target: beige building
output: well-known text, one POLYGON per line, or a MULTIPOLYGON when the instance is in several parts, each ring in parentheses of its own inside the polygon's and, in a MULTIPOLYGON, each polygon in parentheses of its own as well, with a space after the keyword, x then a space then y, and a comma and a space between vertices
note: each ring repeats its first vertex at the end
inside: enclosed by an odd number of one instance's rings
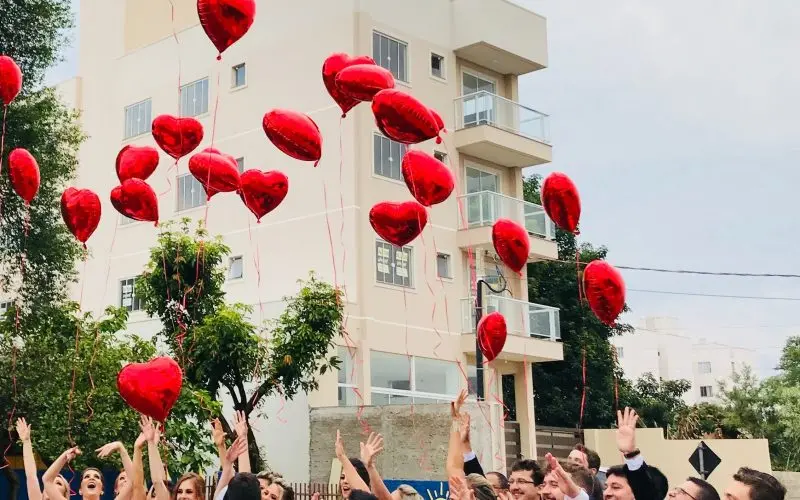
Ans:
MULTIPOLYGON (((97 190, 103 201, 103 220, 89 244, 92 253, 83 277, 83 309, 98 312, 111 303, 131 309, 130 329, 145 336, 158 330, 160 324, 141 312, 132 281, 142 270, 158 232, 151 224, 123 220, 108 202, 108 193, 117 183, 113 161, 124 144, 155 145, 149 129, 152 119, 163 113, 197 117, 206 128, 202 148, 212 145, 237 158, 242 169, 282 170, 290 179, 290 191, 283 204, 257 224, 235 194, 219 194, 206 206, 203 189, 188 173, 186 157, 175 167, 164 153, 159 168, 149 181, 159 196, 161 220, 206 217, 210 233, 222 235, 232 251, 226 288, 229 300, 255 305, 255 321, 274 317, 282 308, 281 298, 294 292, 310 270, 346 289, 347 332, 355 348, 353 357, 340 347, 345 369, 322 377, 319 391, 288 404, 272 399, 254 425, 271 465, 295 481, 309 478, 309 407, 430 403, 451 400, 474 374, 475 335, 470 284, 471 266, 479 278, 496 276, 490 226, 499 217, 510 217, 525 225, 531 234, 531 261, 557 257, 553 226, 540 207, 522 201, 522 168, 551 161, 547 116, 518 103, 518 76, 547 67, 546 19, 505 0, 358 0, 275 2, 258 1, 256 20, 249 33, 224 53, 221 62, 198 22, 194 0, 86 0, 81 3, 79 77, 59 87, 62 94, 83 112, 83 126, 90 137, 81 150, 81 169, 76 185, 97 190), (368 104, 359 105, 344 119, 322 84, 321 65, 332 52, 369 55, 393 73, 398 85, 441 113, 448 131, 441 146, 431 141, 416 147, 435 154, 453 167, 458 185, 452 198, 433 208, 424 235, 400 250, 380 240, 369 225, 367 212, 378 201, 412 199, 399 173, 404 147, 380 135, 368 104), (324 137, 323 158, 318 167, 288 158, 268 141, 260 125, 263 114, 275 106, 306 112, 318 123, 324 137)), ((511 294, 486 296, 487 309, 504 312, 511 332, 502 356, 490 365, 485 377, 487 401, 502 396, 501 384, 513 384, 516 401, 507 401, 520 425, 521 454, 534 455, 531 363, 562 360, 557 309, 528 303, 525 279, 510 279, 511 294)), ((500 438, 483 456, 505 456, 505 442, 500 438)))

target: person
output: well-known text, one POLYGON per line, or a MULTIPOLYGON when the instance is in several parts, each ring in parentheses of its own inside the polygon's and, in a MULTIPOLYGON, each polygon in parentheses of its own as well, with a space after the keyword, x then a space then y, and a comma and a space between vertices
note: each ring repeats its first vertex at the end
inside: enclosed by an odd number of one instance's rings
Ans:
POLYGON ((256 475, 248 472, 240 472, 229 482, 225 496, 225 500, 259 500, 261 496, 260 482, 256 475))
MULTIPOLYGON (((48 500, 48 495, 40 488, 35 458, 32 446, 31 435, 31 426, 27 422, 25 418, 19 418, 16 423, 16 430, 23 449, 23 463, 25 472, 28 495, 28 500, 48 500)), ((54 479, 54 483, 58 488, 61 495, 65 498, 69 497, 68 481, 59 473, 54 479)))
POLYGON ((724 493, 725 500, 784 500, 786 495, 786 488, 774 477, 769 474, 746 467, 742 467, 733 475, 733 480, 724 493))
POLYGON ((468 485, 473 491, 476 500, 497 500, 498 496, 491 484, 484 476, 476 473, 473 473, 466 476, 468 485))
POLYGON ((590 471, 592 478, 592 487, 588 492, 591 499, 601 499, 603 494, 604 483, 597 478, 600 465, 600 459, 598 454, 579 443, 575 445, 569 454, 567 460, 575 465, 583 467, 590 471), (594 468, 592 465, 594 462, 594 468))
POLYGON ((720 496, 711 484, 701 479, 690 477, 680 485, 671 490, 668 495, 668 499, 683 500, 720 500, 720 496))
POLYGON ((586 449, 584 445, 580 444, 576 444, 570 452, 567 459, 570 463, 587 468, 589 468, 588 457, 586 449))
POLYGON ((604 500, 646 500, 662 498, 667 494, 667 485, 659 498, 653 479, 649 473, 649 468, 636 445, 636 425, 639 417, 633 409, 626 407, 623 411, 617 411, 618 428, 616 433, 617 445, 625 460, 625 465, 610 467, 606 473, 606 485, 603 496, 604 500))
POLYGON ((345 453, 344 446, 340 431, 337 429, 335 445, 335 450, 336 456, 340 463, 342 468, 342 472, 340 478, 340 491, 344 499, 349 499, 353 490, 359 490, 363 492, 370 492, 370 479, 368 470, 361 460, 354 458, 348 458, 345 453))
POLYGON ((538 488, 543 484, 544 476, 541 466, 536 461, 528 459, 521 459, 512 464, 509 480, 509 491, 514 500, 539 500, 539 492, 538 488))
POLYGON ((189 472, 182 475, 178 480, 174 489, 171 500, 205 500, 205 494, 206 490, 204 478, 198 474, 193 472, 189 472))
POLYGON ((486 474, 486 478, 492 486, 495 491, 499 496, 503 496, 509 492, 509 482, 507 477, 503 474, 499 472, 490 472, 486 474))
POLYGON ((123 443, 118 441, 107 444, 97 449, 96 452, 100 458, 106 458, 114 453, 118 453, 123 466, 114 483, 114 498, 117 500, 129 500, 132 496, 133 491, 132 487, 133 471, 133 464, 129 455, 123 443))
POLYGON ((543 481, 539 491, 542 500, 589 500, 593 484, 593 477, 587 468, 573 461, 568 460, 563 462, 559 461, 549 452, 546 456, 546 464, 543 481))
MULTIPOLYGON (((81 450, 77 447, 73 447, 63 452, 51 465, 43 475, 43 480, 45 492, 47 496, 50 500, 66 500, 70 497, 64 495, 63 490, 57 485, 56 480, 60 471, 81 454, 81 450)), ((84 500, 99 500, 104 491, 104 486, 103 477, 99 470, 95 468, 86 468, 82 474, 79 492, 84 500)))

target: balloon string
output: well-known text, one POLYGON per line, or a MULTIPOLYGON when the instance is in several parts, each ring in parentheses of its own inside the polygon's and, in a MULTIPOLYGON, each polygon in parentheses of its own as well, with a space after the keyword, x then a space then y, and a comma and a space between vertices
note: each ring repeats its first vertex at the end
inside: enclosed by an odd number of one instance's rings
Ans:
POLYGON ((338 280, 336 261, 334 250, 334 246, 331 227, 329 210, 327 198, 327 189, 326 182, 323 180, 323 197, 327 230, 328 234, 331 257, 333 268, 334 286, 337 291, 339 289, 338 280))
MULTIPOLYGON (((166 190, 158 194, 158 197, 161 198, 172 190, 171 176, 171 172, 175 169, 176 178, 178 174, 178 159, 175 159, 173 165, 169 167, 165 174, 165 178, 167 182, 168 186, 166 190)), ((180 134, 181 142, 183 141, 183 134, 180 134)))
MULTIPOLYGON (((75 446, 75 441, 73 438, 71 431, 76 380, 79 351, 80 333, 80 323, 79 318, 76 318, 76 325, 75 344, 72 374, 72 380, 68 400, 68 415, 67 428, 68 438, 71 446, 75 446)), ((79 312, 82 308, 82 303, 85 286, 85 280, 82 280, 79 298, 79 312)), ((88 252, 84 252, 83 263, 84 263, 82 276, 86 276, 86 270, 88 259, 88 252)))
POLYGON ((575 256, 576 266, 576 277, 578 292, 579 305, 582 304, 583 298, 582 282, 580 264, 581 266, 580 257, 580 248, 576 240, 576 252, 575 256))
MULTIPOLYGON (((263 301, 261 295, 261 280, 260 257, 260 251, 258 238, 256 238, 255 248, 255 252, 253 255, 253 261, 257 277, 257 294, 259 302, 261 322, 263 321, 264 315, 263 301)), ((251 251, 253 250, 253 237, 249 215, 247 218, 249 242, 251 251)))
MULTIPOLYGON (((0 136, 0 173, 2 173, 3 160, 4 154, 4 148, 6 132, 6 121, 7 117, 8 105, 4 105, 3 115, 2 132, 0 136)), ((2 212, 4 197, 4 192, 0 189, 0 221, 2 221, 2 212)))
POLYGON ((216 87, 217 87, 215 103, 212 121, 212 132, 211 147, 214 147, 216 131, 217 115, 220 97, 220 81, 221 73, 218 62, 217 67, 217 78, 216 87))
POLYGON ((587 391, 587 374, 586 355, 586 351, 585 346, 582 350, 582 393, 580 409, 579 424, 579 429, 582 428, 584 416, 586 399, 587 391))

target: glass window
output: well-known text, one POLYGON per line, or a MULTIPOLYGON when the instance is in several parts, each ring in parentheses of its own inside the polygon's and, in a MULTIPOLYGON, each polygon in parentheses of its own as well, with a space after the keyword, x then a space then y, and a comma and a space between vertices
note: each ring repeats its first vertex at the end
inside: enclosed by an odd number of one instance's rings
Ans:
POLYGON ((701 386, 700 389, 701 397, 713 397, 713 387, 711 386, 701 386))
POLYGON ((152 107, 151 100, 147 99, 138 103, 125 107, 124 113, 125 117, 124 139, 127 139, 151 132, 152 114, 152 107))
POLYGON ((232 67, 232 88, 236 88, 244 86, 246 83, 246 67, 245 63, 241 63, 232 67))
POLYGON ((192 117, 201 115, 208 112, 209 108, 209 78, 205 78, 185 85, 180 88, 181 106, 181 116, 185 116, 192 117))
POLYGON ((616 348, 617 352, 617 357, 619 358, 623 358, 624 356, 624 348, 622 347, 618 347, 616 348))
POLYGON ((0 302, 0 315, 5 314, 12 306, 12 302, 8 301, 3 301, 5 302, 0 302))
POLYGON ((371 351, 371 371, 372 405, 403 404, 427 404, 447 402, 455 398, 461 385, 461 373, 456 363, 439 360, 373 351, 371 351))
POLYGON ((459 373, 460 371, 455 363, 440 360, 418 357, 414 357, 414 376, 415 380, 414 391, 421 392, 439 394, 457 394, 460 387, 459 373))
POLYGON ((402 180, 401 165, 403 157, 407 150, 407 145, 392 140, 380 134, 375 133, 374 136, 374 173, 377 175, 390 178, 396 180, 402 180))
POLYGON ((124 307, 129 311, 137 311, 142 309, 141 299, 135 296, 135 278, 120 280, 120 307, 124 307))
POLYGON ((703 362, 698 362, 698 369, 699 373, 706 374, 708 374, 712 372, 711 366, 711 362, 705 361, 701 361, 703 362))
POLYGON ((438 151, 434 151, 434 157, 438 160, 443 163, 446 163, 447 156, 445 153, 438 151))
POLYGON ((449 254, 439 253, 437 255, 437 276, 443 278, 452 278, 452 274, 451 257, 449 254))
POLYGON ((473 168, 466 167, 467 187, 467 194, 473 195, 467 197, 467 208, 468 222, 472 225, 493 224, 501 212, 502 208, 501 204, 502 198, 498 196, 485 193, 483 194, 476 194, 486 191, 494 193, 499 192, 499 180, 498 175, 473 168))
POLYGON ((494 82, 465 72, 462 77, 462 81, 463 109, 463 120, 464 126, 470 126, 494 123, 494 112, 495 104, 496 86, 494 82))
POLYGON ((446 78, 445 77, 445 60, 443 56, 431 52, 431 72, 432 76, 442 79, 446 78))
POLYGON ((244 157, 240 157, 236 159, 237 167, 240 174, 244 172, 245 165, 245 161, 244 157))
POLYGON ((341 360, 341 364, 338 370, 338 385, 337 389, 339 406, 354 406, 359 404, 359 399, 356 393, 353 389, 357 387, 354 370, 354 356, 356 356, 356 349, 351 350, 345 346, 339 346, 337 350, 337 357, 341 360))
POLYGON ((408 82, 408 61, 407 52, 408 48, 407 43, 386 36, 377 32, 373 32, 373 59, 382 67, 391 71, 395 79, 404 82, 408 82))
POLYGON ((230 280, 237 279, 241 279, 243 276, 243 256, 234 256, 229 259, 229 263, 228 278, 230 280))
POLYGON ((197 179, 190 174, 185 174, 178 177, 177 182, 177 211, 185 210, 202 206, 206 204, 207 196, 203 187, 197 179))
POLYGON ((380 283, 409 287, 413 287, 413 248, 408 246, 400 248, 379 239, 376 243, 376 280, 380 283))
POLYGON ((371 380, 371 387, 411 391, 411 383, 410 379, 412 358, 406 356, 386 353, 375 351, 370 352, 371 380))
POLYGON ((129 218, 126 216, 120 214, 120 225, 123 226, 133 224, 131 223, 137 222, 133 219, 129 218))

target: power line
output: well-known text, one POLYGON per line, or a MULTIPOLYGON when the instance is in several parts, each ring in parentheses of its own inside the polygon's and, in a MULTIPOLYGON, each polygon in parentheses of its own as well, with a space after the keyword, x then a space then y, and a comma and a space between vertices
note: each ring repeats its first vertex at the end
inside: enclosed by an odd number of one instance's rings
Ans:
MULTIPOLYGON (((635 271, 654 272, 676 274, 686 274, 712 276, 749 277, 778 278, 791 278, 795 279, 800 278, 800 274, 772 273, 757 273, 735 272, 723 272, 679 269, 656 268, 618 265, 614 264, 615 268, 635 271)), ((558 262, 575 265, 575 261, 565 260, 555 260, 558 262)), ((580 265, 585 266, 591 262, 580 262, 580 265)))
POLYGON ((627 291, 645 293, 665 294, 670 295, 693 296, 717 298, 743 299, 756 300, 792 301, 800 301, 800 297, 787 297, 765 296, 730 295, 726 294, 716 294, 692 292, 683 292, 675 291, 655 290, 637 289, 627 288, 627 291))

